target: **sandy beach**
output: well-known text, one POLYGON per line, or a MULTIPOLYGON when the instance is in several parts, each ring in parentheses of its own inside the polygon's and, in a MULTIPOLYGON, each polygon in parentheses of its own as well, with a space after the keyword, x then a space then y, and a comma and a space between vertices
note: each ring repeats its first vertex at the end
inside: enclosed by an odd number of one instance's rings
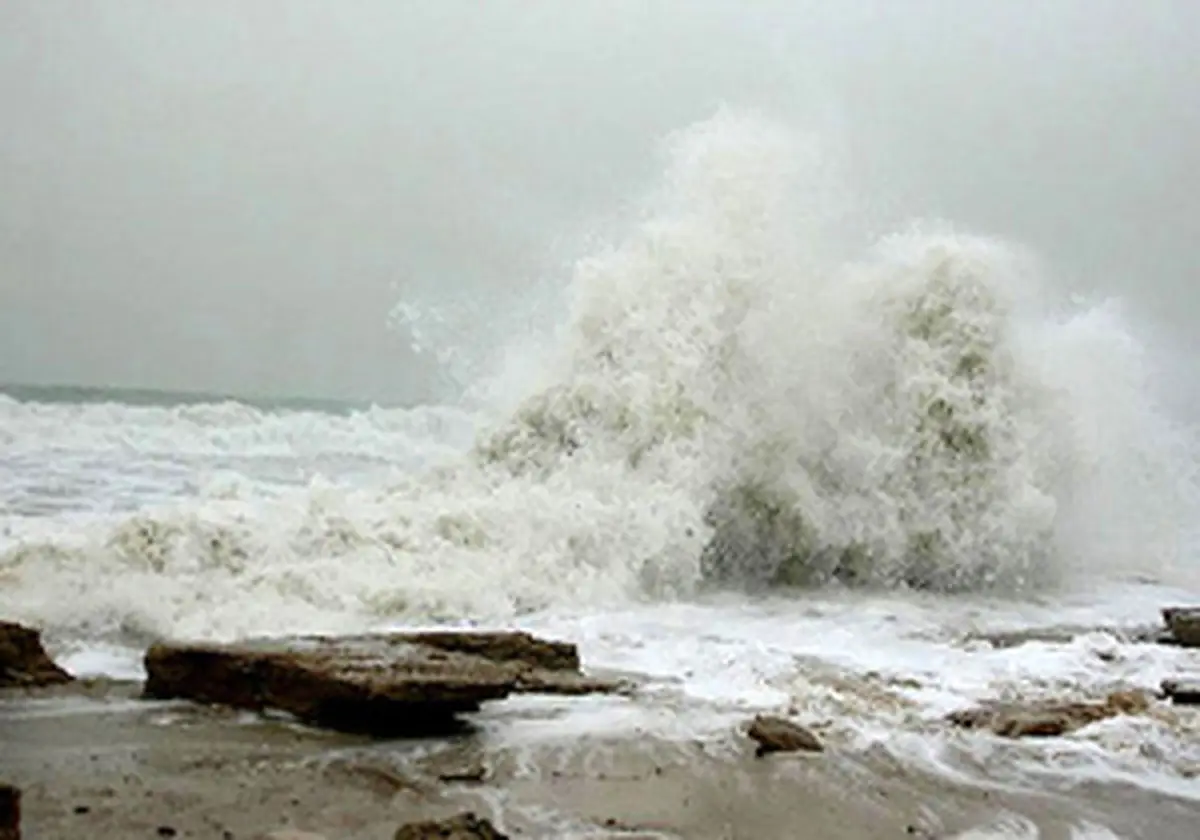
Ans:
POLYGON ((486 729, 447 739, 379 742, 309 729, 287 722, 184 703, 149 703, 138 699, 138 683, 90 682, 72 686, 11 693, 0 699, 0 776, 24 789, 24 836, 33 840, 97 837, 255 838, 282 827, 314 832, 334 840, 387 840, 402 823, 472 810, 512 836, 543 838, 821 839, 1038 837, 1047 840, 1118 837, 1163 840, 1193 837, 1200 804, 1110 785, 1041 792, 986 790, 929 776, 875 753, 754 756, 753 744, 735 730, 724 740, 704 743, 594 736, 516 746, 487 737, 486 729))

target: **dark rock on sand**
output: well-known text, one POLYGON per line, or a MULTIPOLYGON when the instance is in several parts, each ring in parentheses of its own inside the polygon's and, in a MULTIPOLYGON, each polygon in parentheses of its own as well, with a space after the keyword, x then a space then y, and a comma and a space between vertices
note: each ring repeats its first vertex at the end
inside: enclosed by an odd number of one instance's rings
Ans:
POLYGON ((1027 704, 991 704, 952 713, 947 718, 952 724, 968 729, 986 729, 1003 737, 1051 737, 1064 735, 1093 723, 1123 714, 1136 714, 1144 712, 1149 708, 1149 698, 1140 691, 1113 692, 1103 702, 1043 702, 1027 704))
POLYGON ((814 733, 802 726, 777 716, 759 715, 751 723, 747 732, 748 736, 759 744, 755 753, 759 757, 776 752, 824 752, 824 746, 814 733))
POLYGON ((1163 609, 1162 614, 1173 643, 1190 648, 1200 647, 1200 607, 1175 607, 1163 609))
POLYGON ((1167 679, 1163 681, 1161 685, 1163 694, 1176 705, 1200 705, 1200 677, 1192 679, 1184 680, 1167 679))
POLYGON ((72 681, 72 677, 52 661, 42 646, 40 632, 15 623, 0 621, 0 688, 23 687, 36 687, 66 683, 72 681))
POLYGON ((20 840, 21 833, 20 826, 21 818, 20 813, 21 791, 14 786, 4 783, 0 783, 0 840, 20 840))
POLYGON ((445 820, 420 822, 404 825, 396 831, 393 840, 491 840, 508 840, 508 836, 500 832, 490 821, 478 817, 473 813, 467 812, 445 820))
POLYGON ((232 645, 157 644, 147 651, 145 696, 160 699, 181 698, 259 711, 271 709, 286 712, 307 723, 338 730, 379 735, 423 735, 449 732, 459 728, 458 713, 477 711, 481 703, 521 692, 574 694, 618 691, 619 684, 582 675, 575 646, 542 640, 525 633, 445 633, 441 632, 336 638, 314 637, 251 641, 232 645))

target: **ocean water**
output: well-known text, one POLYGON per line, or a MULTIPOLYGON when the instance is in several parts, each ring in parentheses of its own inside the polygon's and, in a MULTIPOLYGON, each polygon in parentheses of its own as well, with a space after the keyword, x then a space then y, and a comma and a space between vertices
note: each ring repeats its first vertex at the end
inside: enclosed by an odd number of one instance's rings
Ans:
MULTIPOLYGON (((636 672, 649 680, 642 699, 518 700, 495 712, 497 739, 567 738, 581 731, 652 731, 664 737, 728 739, 733 725, 756 710, 792 710, 845 750, 883 750, 946 774, 1017 785, 1113 778, 1200 798, 1198 717, 1184 709, 1104 723, 1064 739, 1018 744, 947 730, 944 713, 987 698, 1092 698, 1118 688, 1156 689, 1161 679, 1197 668, 1195 653, 1126 643, 1112 628, 1156 623, 1160 606, 1199 599, 1197 437, 1162 408, 1163 369, 1117 300, 1075 300, 1058 293, 1052 268, 1017 244, 937 220, 913 220, 876 233, 868 203, 842 186, 818 142, 763 117, 725 111, 666 139, 662 177, 621 233, 580 256, 554 293, 561 317, 545 332, 516 334, 473 372, 457 400, 408 408, 257 402, 115 392, 11 391, 0 399, 0 615, 41 626, 68 665, 83 673, 138 674, 140 649, 154 637, 231 640, 246 635, 353 631, 439 624, 524 628, 576 641, 588 665, 636 672), (1069 624, 1093 628, 1072 641, 995 649, 977 634, 1069 624)), ((396 322, 423 337, 420 308, 400 301, 396 322)), ((461 358, 453 334, 427 350, 461 358)))

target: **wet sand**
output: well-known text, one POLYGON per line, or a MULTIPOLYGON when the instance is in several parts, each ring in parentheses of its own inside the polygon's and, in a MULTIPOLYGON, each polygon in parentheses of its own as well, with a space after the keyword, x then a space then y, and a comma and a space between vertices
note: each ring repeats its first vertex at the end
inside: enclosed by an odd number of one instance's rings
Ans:
POLYGON ((137 684, 99 683, 0 697, 0 777, 24 788, 24 827, 27 840, 90 837, 121 838, 252 838, 282 826, 317 832, 332 840, 388 840, 401 823, 474 809, 513 836, 531 838, 668 838, 784 840, 986 837, 1038 837, 1047 840, 1118 837, 1170 840, 1196 837, 1200 804, 1129 788, 1097 786, 1055 793, 984 790, 919 773, 880 755, 846 754, 833 749, 817 755, 779 755, 755 759, 753 744, 734 731, 721 743, 679 743, 649 738, 607 738, 602 735, 514 747, 481 731, 448 739, 378 742, 299 727, 287 722, 179 703, 146 703, 137 699, 137 684), (1040 835, 1021 829, 1020 818, 1036 825, 1040 835), (990 825, 997 831, 970 834, 990 825))

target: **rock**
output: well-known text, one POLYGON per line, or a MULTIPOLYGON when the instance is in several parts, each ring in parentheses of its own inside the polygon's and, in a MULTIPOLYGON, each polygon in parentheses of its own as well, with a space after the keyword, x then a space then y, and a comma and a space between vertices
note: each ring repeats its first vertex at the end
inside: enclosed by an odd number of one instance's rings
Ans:
POLYGON ((422 735, 442 733, 459 729, 458 714, 478 710, 481 703, 521 692, 576 694, 620 690, 621 685, 581 675, 575 646, 541 640, 524 633, 453 633, 437 632, 336 638, 316 636, 252 641, 230 645, 156 644, 145 655, 145 696, 160 699, 182 698, 258 711, 270 709, 286 712, 309 724, 339 730, 380 735, 422 735))
POLYGON ((326 840, 324 835, 292 829, 278 829, 257 836, 256 840, 326 840))
POLYGON ((1033 643, 1056 644, 1067 644, 1084 635, 1102 633, 1110 635, 1120 641, 1131 642, 1155 642, 1163 632, 1163 628, 1156 625, 1152 626, 1070 625, 1053 626, 1010 631, 968 633, 962 640, 965 644, 984 642, 997 649, 1008 649, 1033 643))
POLYGON ((0 688, 21 687, 37 687, 72 682, 72 677, 52 661, 43 648, 39 631, 14 623, 0 621, 0 688))
POLYGON ((1149 699, 1144 693, 1133 691, 1111 693, 1103 702, 1044 702, 1025 705, 1011 704, 991 704, 950 714, 947 719, 952 724, 968 729, 987 729, 1003 737, 1052 737, 1067 734, 1095 722, 1123 714, 1134 714, 1144 712, 1149 708, 1149 699))
POLYGON ((1162 682, 1161 687, 1164 695, 1177 705, 1200 705, 1200 678, 1186 680, 1177 680, 1169 679, 1162 682))
POLYGON ((1161 610, 1163 617, 1174 643, 1184 647, 1193 648, 1200 647, 1200 607, 1174 607, 1161 610))
POLYGON ((397 634, 394 638, 406 638, 418 643, 450 652, 473 654, 495 662, 516 662, 548 671, 580 671, 581 665, 576 646, 568 643, 543 640, 523 632, 486 632, 430 631, 411 634, 397 634))
POLYGON ((628 686, 618 681, 592 677, 571 671, 545 671, 530 669, 518 675, 514 683, 513 693, 536 694, 547 694, 567 696, 579 696, 591 694, 629 694, 628 686))
POLYGON ((747 733, 749 737, 758 743, 756 754, 759 758, 772 752, 824 752, 824 746, 814 733, 804 727, 780 717, 765 715, 759 715, 752 721, 747 733))
POLYGON ((473 812, 466 812, 445 820, 410 823, 399 828, 394 835, 393 840, 478 840, 508 840, 508 835, 503 834, 488 820, 479 818, 473 812))
POLYGON ((0 783, 0 840, 20 840, 21 834, 20 826, 21 818, 20 813, 21 791, 14 786, 4 783, 0 783))

